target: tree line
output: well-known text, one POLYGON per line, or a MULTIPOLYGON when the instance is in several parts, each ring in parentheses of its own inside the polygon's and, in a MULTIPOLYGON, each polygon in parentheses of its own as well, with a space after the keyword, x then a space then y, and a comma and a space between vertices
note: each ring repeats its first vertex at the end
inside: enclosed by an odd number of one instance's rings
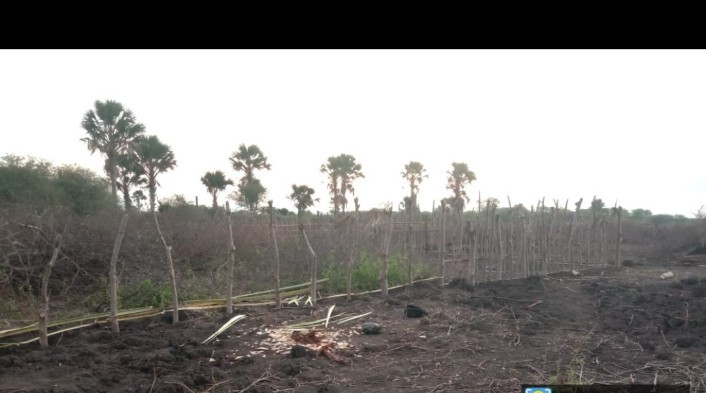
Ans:
MULTIPOLYGON (((176 167, 177 163, 172 149, 153 135, 145 136, 145 126, 137 121, 133 113, 118 102, 108 100, 104 102, 96 101, 93 108, 86 113, 81 124, 88 135, 82 139, 92 153, 99 152, 105 157, 105 171, 109 178, 112 196, 117 199, 118 190, 122 193, 123 204, 126 209, 133 208, 133 203, 139 208, 145 199, 149 199, 150 210, 155 211, 158 176, 176 167), (147 190, 148 198, 141 190, 147 190)), ((242 175, 237 182, 237 190, 229 194, 229 198, 239 206, 255 213, 265 201, 267 189, 256 176, 257 171, 271 170, 271 165, 263 151, 256 145, 241 144, 229 159, 234 170, 242 175)), ((355 194, 354 180, 365 177, 361 165, 354 156, 347 154, 329 157, 319 170, 327 176, 327 186, 333 214, 345 213, 349 203, 349 197, 355 194)), ((444 200, 457 211, 461 211, 469 199, 465 189, 477 176, 469 169, 466 163, 454 162, 449 172, 447 188, 453 194, 444 200)), ((419 161, 409 161, 401 175, 409 183, 410 195, 404 198, 402 205, 406 211, 418 211, 417 198, 420 183, 427 177, 425 168, 419 161)), ((218 207, 218 196, 230 186, 236 185, 222 170, 207 171, 200 180, 212 198, 212 207, 218 207)), ((302 214, 318 200, 314 198, 315 190, 307 185, 293 183, 288 197, 294 204, 299 214, 302 214)))

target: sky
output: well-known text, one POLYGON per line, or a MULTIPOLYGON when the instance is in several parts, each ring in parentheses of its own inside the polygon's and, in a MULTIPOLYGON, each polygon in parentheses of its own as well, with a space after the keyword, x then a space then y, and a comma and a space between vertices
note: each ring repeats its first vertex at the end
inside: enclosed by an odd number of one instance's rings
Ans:
POLYGON ((706 201, 706 173, 703 169, 703 153, 706 142, 706 51, 663 50, 293 50, 42 50, 1 50, 0 55, 0 154, 30 155, 60 164, 76 164, 101 173, 104 159, 98 152, 92 155, 80 138, 86 136, 80 121, 96 100, 116 100, 132 111, 148 132, 173 148, 178 167, 160 177, 159 199, 178 194, 210 206, 212 200, 199 180, 206 171, 222 170, 235 181, 239 178, 228 159, 240 144, 258 145, 268 157, 273 169, 257 173, 276 207, 295 208, 287 198, 293 183, 312 186, 321 200, 310 210, 327 211, 331 208, 324 175, 318 170, 328 157, 343 153, 355 156, 366 177, 353 182, 363 210, 382 207, 390 201, 396 206, 410 192, 400 173, 411 159, 423 163, 429 177, 422 182, 418 199, 422 210, 429 210, 451 192, 444 188, 452 162, 465 162, 478 178, 466 188, 473 201, 495 196, 506 208, 508 195, 513 204, 535 205, 539 199, 569 201, 570 208, 581 197, 590 202, 595 195, 611 207, 616 203, 627 209, 644 208, 656 213, 692 216, 706 201))

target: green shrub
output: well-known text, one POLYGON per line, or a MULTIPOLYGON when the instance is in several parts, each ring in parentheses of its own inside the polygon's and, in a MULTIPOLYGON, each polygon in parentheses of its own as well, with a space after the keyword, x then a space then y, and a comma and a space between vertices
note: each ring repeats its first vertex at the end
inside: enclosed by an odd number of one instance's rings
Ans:
MULTIPOLYGON (((359 260, 354 264, 352 272, 352 287, 353 291, 368 291, 381 288, 379 278, 383 260, 380 256, 364 252, 359 255, 359 260)), ((328 255, 325 260, 324 275, 328 280, 324 285, 326 291, 334 293, 342 293, 346 291, 346 265, 347 261, 336 261, 332 255, 328 255)), ((390 255, 388 267, 388 284, 390 287, 400 285, 406 283, 407 279, 406 266, 406 261, 401 254, 390 255)), ((413 279, 425 278, 431 276, 431 270, 432 269, 416 260, 412 267, 413 273, 413 279)))
POLYGON ((171 304, 171 289, 169 283, 164 283, 157 285, 153 283, 149 278, 141 283, 133 284, 129 284, 121 288, 121 300, 120 308, 128 309, 152 306, 158 308, 162 308, 171 304))

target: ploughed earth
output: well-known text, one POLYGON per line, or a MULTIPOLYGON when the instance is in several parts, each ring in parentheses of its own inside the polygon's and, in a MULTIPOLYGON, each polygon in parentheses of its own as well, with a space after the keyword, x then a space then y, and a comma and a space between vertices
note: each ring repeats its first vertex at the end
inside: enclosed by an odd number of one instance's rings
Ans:
POLYGON ((442 291, 436 282, 420 282, 410 289, 394 289, 385 301, 379 294, 356 297, 349 304, 344 298, 321 300, 315 308, 299 306, 277 310, 265 307, 237 309, 235 313, 247 316, 208 344, 200 344, 232 317, 220 311, 183 313, 184 321, 172 326, 166 316, 121 323, 121 333, 115 337, 104 324, 51 337, 49 349, 41 350, 36 343, 0 350, 0 392, 486 392, 520 392, 520 384, 595 383, 691 384, 692 391, 706 391, 706 266, 639 266, 586 270, 577 275, 563 273, 546 277, 486 283, 473 288, 455 281, 442 291), (283 330, 281 326, 326 318, 331 304, 337 305, 332 314, 369 315, 346 323, 332 323, 313 332, 283 330), (406 317, 404 310, 409 303, 423 308, 428 315, 418 318, 406 317), (363 334, 360 327, 367 321, 381 324, 379 334, 363 334), (674 271, 674 277, 660 279, 661 272, 674 271))

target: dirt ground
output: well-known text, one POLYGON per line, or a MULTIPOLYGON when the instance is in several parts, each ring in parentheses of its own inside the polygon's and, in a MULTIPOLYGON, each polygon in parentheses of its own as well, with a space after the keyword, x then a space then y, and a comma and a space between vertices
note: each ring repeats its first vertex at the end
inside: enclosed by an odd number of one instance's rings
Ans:
POLYGON ((122 333, 115 338, 103 325, 50 338, 51 347, 44 352, 35 344, 0 351, 0 392, 447 392, 519 392, 522 383, 690 383, 693 391, 706 391, 706 266, 659 266, 653 265, 585 271, 578 276, 562 274, 547 277, 487 283, 473 288, 456 281, 441 291, 436 283, 418 283, 410 290, 394 290, 386 301, 375 295, 357 298, 348 303, 343 299, 321 301, 315 309, 299 307, 282 309, 252 308, 236 310, 248 316, 208 345, 199 344, 231 317, 219 312, 186 314, 187 320, 173 327, 162 317, 122 323, 122 333), (335 312, 372 313, 366 318, 331 327, 321 334, 335 335, 338 347, 331 350, 347 364, 340 364, 327 357, 298 352, 296 358, 284 347, 286 354, 273 350, 270 332, 284 324, 325 318, 330 305, 336 303, 335 312), (407 318, 403 312, 407 303, 423 307, 429 314, 424 318, 407 318), (360 334, 361 323, 370 321, 382 324, 382 331, 376 335, 360 334), (671 269, 676 276, 662 281, 659 274, 671 269))

